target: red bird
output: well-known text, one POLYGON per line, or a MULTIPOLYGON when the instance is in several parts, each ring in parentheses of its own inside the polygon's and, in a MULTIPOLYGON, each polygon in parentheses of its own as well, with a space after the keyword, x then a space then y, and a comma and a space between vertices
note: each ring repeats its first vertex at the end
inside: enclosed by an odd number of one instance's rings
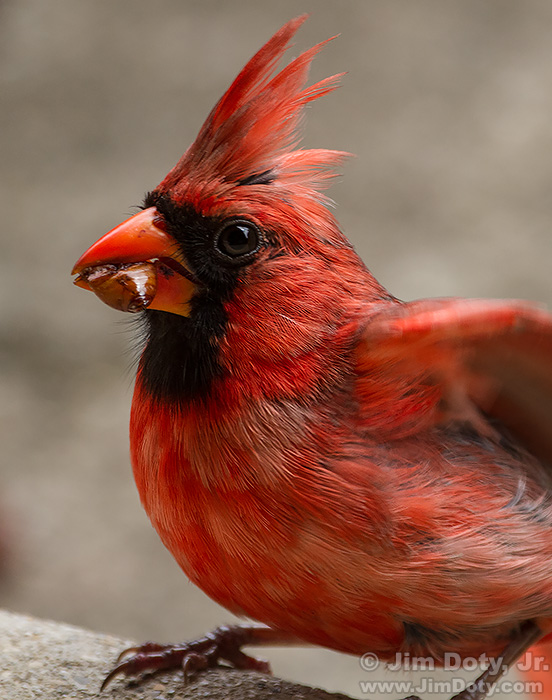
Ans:
MULTIPOLYGON (((76 282, 119 309, 142 312, 146 338, 138 369, 130 425, 132 465, 142 503, 163 542, 190 579, 222 606, 266 625, 223 628, 200 640, 172 648, 150 644, 133 650, 107 677, 182 665, 188 674, 225 660, 243 668, 268 668, 240 651, 242 645, 306 642, 357 655, 370 650, 386 661, 400 651, 441 661, 448 650, 470 658, 486 654, 507 665, 552 631, 552 317, 532 304, 514 301, 443 299, 400 302, 374 279, 341 231, 320 191, 346 155, 337 151, 296 149, 297 129, 305 105, 335 88, 339 75, 304 88, 309 65, 323 44, 304 52, 274 76, 274 68, 304 18, 299 16, 280 29, 246 65, 208 117, 191 147, 145 200, 144 209, 99 240, 75 264, 76 282)), ((504 671, 490 667, 461 698, 481 698, 504 671)))

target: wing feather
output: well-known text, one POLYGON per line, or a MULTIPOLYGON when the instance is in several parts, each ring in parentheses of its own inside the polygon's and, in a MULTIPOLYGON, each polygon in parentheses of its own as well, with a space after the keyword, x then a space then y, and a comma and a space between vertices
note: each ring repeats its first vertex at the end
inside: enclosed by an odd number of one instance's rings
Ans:
POLYGON ((434 299, 391 306, 372 316, 365 326, 358 349, 357 364, 359 391, 366 427, 388 432, 398 437, 429 427, 457 420, 472 422, 478 430, 492 429, 485 416, 497 418, 532 452, 552 465, 552 315, 536 305, 518 301, 434 299))

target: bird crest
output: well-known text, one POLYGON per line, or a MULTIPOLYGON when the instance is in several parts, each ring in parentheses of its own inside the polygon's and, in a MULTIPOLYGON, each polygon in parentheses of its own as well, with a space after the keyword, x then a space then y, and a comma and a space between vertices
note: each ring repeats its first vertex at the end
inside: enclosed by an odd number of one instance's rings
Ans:
POLYGON ((302 194, 320 199, 319 190, 323 188, 327 179, 335 175, 335 169, 349 154, 339 151, 323 149, 298 149, 299 127, 304 107, 310 102, 334 90, 343 74, 333 75, 305 88, 310 65, 317 54, 331 38, 303 52, 280 71, 274 74, 276 66, 290 45, 290 41, 307 17, 303 15, 288 22, 251 58, 209 114, 195 141, 156 189, 159 194, 170 192, 175 199, 185 198, 200 199, 211 194, 219 195, 237 186, 264 185, 276 182, 282 186, 291 185, 301 188, 302 194))

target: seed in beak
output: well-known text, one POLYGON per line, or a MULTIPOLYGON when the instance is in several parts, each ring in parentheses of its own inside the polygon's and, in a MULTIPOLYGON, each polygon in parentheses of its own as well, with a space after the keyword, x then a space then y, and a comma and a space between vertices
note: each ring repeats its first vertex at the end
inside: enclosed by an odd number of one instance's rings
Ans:
POLYGON ((157 270, 156 263, 152 261, 147 262, 97 265, 82 270, 75 281, 80 287, 84 283, 97 295, 99 299, 111 307, 118 310, 133 313, 141 312, 152 303, 157 291, 157 270))

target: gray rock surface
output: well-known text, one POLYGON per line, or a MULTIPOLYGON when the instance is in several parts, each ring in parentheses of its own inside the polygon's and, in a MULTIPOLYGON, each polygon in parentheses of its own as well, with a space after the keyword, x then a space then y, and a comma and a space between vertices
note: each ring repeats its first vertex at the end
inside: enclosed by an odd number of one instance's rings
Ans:
POLYGON ((202 674, 184 686, 182 674, 178 672, 158 674, 140 681, 116 680, 103 692, 99 693, 100 684, 119 652, 132 643, 127 640, 98 634, 73 626, 0 611, 0 656, 2 660, 0 675, 0 697, 4 700, 83 700, 91 698, 118 698, 122 700, 268 700, 273 697, 282 700, 347 700, 346 696, 333 694, 297 685, 258 673, 227 670, 215 670, 202 674))

